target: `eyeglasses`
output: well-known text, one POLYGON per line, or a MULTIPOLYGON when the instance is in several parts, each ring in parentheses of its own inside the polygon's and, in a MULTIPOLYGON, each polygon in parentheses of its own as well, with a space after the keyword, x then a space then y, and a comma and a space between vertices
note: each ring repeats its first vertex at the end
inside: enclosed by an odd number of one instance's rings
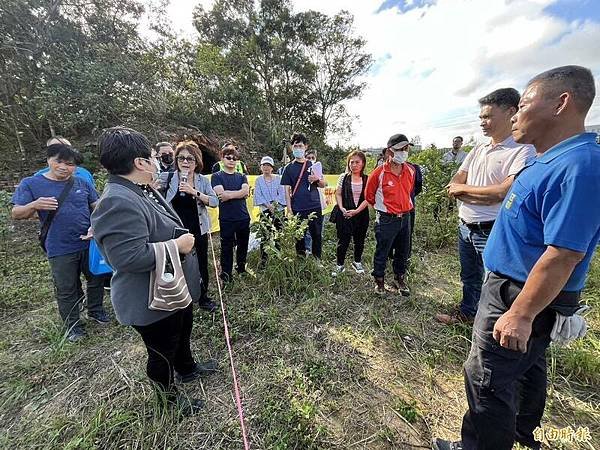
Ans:
POLYGON ((223 159, 225 159, 229 161, 236 161, 239 159, 233 156, 224 156, 223 159))
POLYGON ((177 159, 177 161, 182 162, 188 162, 192 163, 193 161, 195 164, 195 158, 192 156, 187 157, 185 156, 178 156, 177 159))

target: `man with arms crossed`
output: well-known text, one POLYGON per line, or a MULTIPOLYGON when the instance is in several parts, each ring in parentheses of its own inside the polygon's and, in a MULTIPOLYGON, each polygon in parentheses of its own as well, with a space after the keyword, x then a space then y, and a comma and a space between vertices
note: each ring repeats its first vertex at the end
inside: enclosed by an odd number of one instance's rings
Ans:
POLYGON ((590 70, 577 66, 563 66, 539 74, 529 82, 521 100, 519 112, 513 117, 512 132, 516 142, 535 145, 539 157, 518 175, 504 202, 484 253, 484 261, 490 272, 483 287, 480 307, 475 320, 471 351, 464 367, 466 391, 469 408, 462 422, 462 443, 435 439, 433 448, 439 450, 511 450, 515 441, 530 448, 539 449, 542 444, 533 437, 544 412, 547 382, 545 353, 555 321, 567 319, 577 311, 589 266, 600 237, 600 174, 600 147, 595 143, 595 133, 585 133, 584 121, 595 96, 594 80, 590 70))
POLYGON ((511 88, 503 88, 495 91, 480 99, 480 124, 484 135, 491 138, 489 143, 477 146, 469 153, 448 186, 448 195, 459 200, 459 222, 458 244, 463 292, 461 305, 449 314, 437 314, 436 319, 445 324, 454 324, 460 322, 472 323, 477 311, 484 274, 482 254, 502 202, 513 181, 514 177, 535 155, 533 146, 516 143, 511 134, 511 118, 517 111, 520 97, 518 92, 511 88))

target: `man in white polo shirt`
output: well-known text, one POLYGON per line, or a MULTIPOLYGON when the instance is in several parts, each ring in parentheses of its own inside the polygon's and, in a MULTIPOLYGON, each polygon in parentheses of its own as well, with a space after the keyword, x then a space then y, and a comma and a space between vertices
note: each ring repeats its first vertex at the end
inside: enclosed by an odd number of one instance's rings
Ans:
POLYGON ((520 96, 514 88, 501 88, 480 99, 480 125, 484 135, 491 138, 490 143, 477 145, 467 156, 447 187, 448 195, 459 200, 458 207, 459 218, 458 243, 463 289, 462 300, 459 306, 449 314, 437 314, 436 319, 445 324, 452 324, 460 322, 472 323, 477 311, 485 269, 483 265, 482 254, 491 230, 503 200, 510 188, 516 174, 522 170, 536 155, 534 146, 517 144, 511 136, 511 118, 517 112, 520 96))

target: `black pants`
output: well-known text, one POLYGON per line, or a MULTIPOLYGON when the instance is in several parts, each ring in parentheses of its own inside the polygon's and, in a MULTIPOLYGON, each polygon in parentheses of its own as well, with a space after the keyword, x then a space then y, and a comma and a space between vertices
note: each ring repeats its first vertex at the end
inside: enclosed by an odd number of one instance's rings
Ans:
POLYGON ((88 249, 65 255, 50 257, 49 261, 54 284, 59 313, 66 327, 70 328, 80 323, 79 304, 83 299, 83 293, 81 287, 81 275, 83 274, 87 281, 86 292, 88 312, 93 313, 103 312, 104 276, 96 276, 90 273, 88 263, 89 254, 88 249))
MULTIPOLYGON (((501 347, 493 337, 493 328, 498 318, 508 310, 521 290, 520 286, 491 272, 483 287, 473 329, 472 344, 469 356, 464 366, 465 385, 469 409, 463 418, 462 429, 462 442, 465 450, 511 450, 515 441, 531 448, 540 449, 540 443, 535 441, 533 431, 539 426, 545 407, 547 380, 545 352, 550 342, 550 335, 556 316, 553 305, 543 310, 533 321, 532 332, 526 354, 501 347)), ((574 312, 577 307, 574 301, 570 314, 574 312)))
POLYGON ((410 241, 411 237, 410 218, 410 214, 405 214, 401 217, 397 217, 377 212, 377 216, 375 224, 376 249, 375 251, 372 275, 377 278, 384 278, 387 259, 390 251, 393 247, 393 270, 394 274, 401 276, 405 275, 407 268, 410 251, 410 241))
POLYGON ((336 229, 338 241, 336 251, 336 255, 337 265, 344 265, 346 254, 351 241, 354 240, 354 262, 362 262, 362 256, 364 249, 364 245, 369 224, 368 210, 365 216, 363 212, 349 219, 345 219, 341 213, 338 216, 336 223, 336 229))
POLYGON ((199 270, 201 278, 201 285, 200 302, 207 297, 209 278, 208 246, 208 233, 202 234, 197 233, 193 236, 195 236, 195 247, 199 266, 199 270))
MULTIPOLYGON (((307 219, 310 213, 315 213, 315 217, 308 222, 308 231, 311 235, 312 239, 312 254, 317 258, 321 258, 322 252, 322 231, 323 217, 321 207, 313 210, 299 211, 294 211, 294 214, 298 216, 302 219, 307 219)), ((301 256, 306 255, 305 239, 303 238, 296 241, 296 253, 301 256)))
POLYGON ((161 389, 168 392, 173 391, 174 370, 184 376, 194 371, 195 365, 190 346, 190 339, 193 321, 192 303, 186 308, 178 311, 168 317, 146 326, 133 326, 143 339, 148 353, 147 370, 147 375, 161 389))
POLYGON ((236 270, 239 272, 245 272, 250 231, 250 220, 243 220, 241 221, 220 221, 221 257, 220 255, 221 269, 221 277, 224 279, 230 279, 232 275, 233 265, 233 252, 234 246, 237 246, 236 253, 236 270))

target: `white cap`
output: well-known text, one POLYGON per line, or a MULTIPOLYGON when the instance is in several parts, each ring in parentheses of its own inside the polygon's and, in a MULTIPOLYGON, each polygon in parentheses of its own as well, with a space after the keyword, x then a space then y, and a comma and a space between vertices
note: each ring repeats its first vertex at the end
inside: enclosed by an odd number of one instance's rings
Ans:
POLYGON ((260 165, 267 164, 272 165, 270 166, 274 167, 274 161, 272 157, 268 156, 264 156, 261 160, 260 165))

